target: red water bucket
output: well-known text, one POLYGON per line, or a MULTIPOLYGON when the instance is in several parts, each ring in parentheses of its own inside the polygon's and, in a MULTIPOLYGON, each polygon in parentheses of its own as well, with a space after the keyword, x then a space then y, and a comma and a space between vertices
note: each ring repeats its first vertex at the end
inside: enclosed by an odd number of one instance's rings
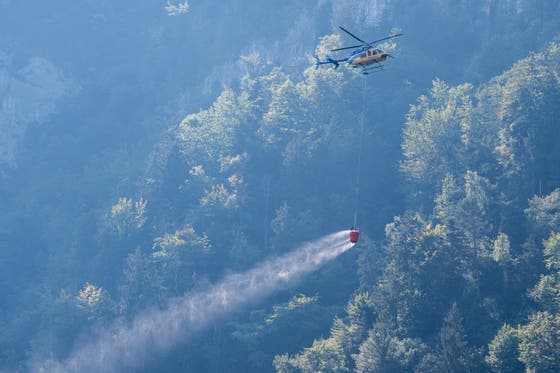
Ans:
POLYGON ((356 243, 358 241, 359 237, 359 231, 357 230, 351 230, 349 233, 349 239, 352 243, 356 243))

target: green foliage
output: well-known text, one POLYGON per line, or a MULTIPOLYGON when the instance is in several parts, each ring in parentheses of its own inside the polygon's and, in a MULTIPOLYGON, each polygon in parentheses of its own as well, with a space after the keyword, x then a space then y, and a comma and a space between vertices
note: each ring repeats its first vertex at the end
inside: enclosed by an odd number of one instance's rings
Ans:
POLYGON ((79 293, 77 299, 79 303, 85 307, 94 307, 98 305, 100 301, 103 291, 103 287, 97 287, 94 285, 86 283, 83 288, 79 293))
POLYGON ((146 270, 152 271, 152 265, 154 268, 156 278, 161 282, 160 286, 177 295, 188 288, 193 285, 193 275, 196 271, 195 266, 201 258, 207 257, 211 253, 212 247, 206 235, 198 235, 192 227, 188 225, 179 230, 157 237, 153 240, 152 251, 150 259, 150 264, 146 270))
POLYGON ((102 288, 89 283, 85 283, 82 289, 78 293, 76 297, 76 303, 77 307, 86 313, 88 321, 107 322, 110 316, 112 316, 115 311, 115 305, 107 291, 102 288))
POLYGON ((531 290, 530 294, 539 304, 543 309, 551 311, 560 311, 560 281, 558 272, 553 274, 543 275, 540 277, 539 281, 535 287, 531 290))
POLYGON ((470 141, 468 133, 473 107, 471 95, 472 87, 469 83, 451 88, 439 79, 433 81, 431 90, 428 96, 421 96, 416 105, 412 105, 407 117, 406 126, 403 131, 403 141, 402 146, 405 159, 401 165, 404 172, 410 177, 423 183, 437 183, 450 173, 461 172, 464 158, 466 157, 465 152, 470 141))
POLYGON ((402 372, 412 371, 412 368, 417 364, 419 357, 423 355, 427 347, 420 340, 407 338, 401 339, 396 336, 394 326, 382 321, 378 321, 370 331, 367 339, 359 346, 359 353, 355 355, 356 371, 361 373, 402 372))
POLYGON ((520 61, 511 69, 497 78, 489 85, 487 94, 495 96, 491 101, 485 100, 485 102, 495 104, 490 122, 496 123, 498 134, 498 141, 495 145, 495 154, 501 171, 511 185, 515 185, 524 195, 535 192, 544 186, 548 190, 557 187, 558 179, 550 172, 560 153, 560 149, 552 139, 558 136, 558 129, 554 119, 560 98, 560 83, 557 78, 560 55, 558 45, 551 44, 544 52, 538 53, 520 61))
POLYGON ((492 226, 489 214, 491 209, 490 201, 492 200, 493 192, 492 187, 488 179, 479 175, 476 171, 467 171, 464 177, 464 185, 459 189, 455 183, 454 179, 449 176, 445 177, 441 194, 436 197, 436 205, 434 209, 435 215, 445 224, 447 229, 455 234, 465 246, 474 249, 478 249, 480 245, 492 231, 492 226))
POLYGON ((510 241, 506 233, 500 232, 497 238, 493 242, 492 251, 491 255, 493 260, 503 266, 508 266, 512 261, 510 241))
POLYGON ((415 373, 447 373, 442 366, 441 361, 439 357, 433 353, 426 353, 421 360, 414 370, 415 373))
POLYGON ((463 323, 463 318, 456 303, 454 303, 449 312, 444 319, 439 335, 438 355, 440 358, 440 363, 444 371, 453 372, 474 372, 478 371, 478 360, 477 351, 470 347, 466 339, 463 323))
MULTIPOLYGON (((345 367, 359 371, 414 371, 421 372, 482 371, 483 367, 482 345, 491 341, 486 359, 487 366, 496 371, 518 371, 524 367, 516 357, 521 356, 522 333, 505 326, 495 336, 496 325, 513 318, 517 320, 527 314, 526 295, 539 259, 534 240, 547 237, 556 227, 556 191, 545 197, 534 197, 525 212, 532 226, 523 232, 523 210, 535 190, 535 181, 541 179, 541 185, 550 188, 556 181, 556 166, 550 160, 556 156, 557 147, 548 140, 557 130, 550 115, 556 113, 558 82, 554 77, 558 70, 557 45, 551 44, 543 54, 535 54, 521 61, 510 70, 484 85, 475 94, 470 84, 451 87, 439 80, 434 81, 429 95, 423 96, 410 109, 403 135, 404 159, 400 167, 411 180, 411 193, 419 203, 421 212, 434 201, 433 213, 429 216, 412 211, 396 217, 386 227, 382 258, 376 268, 382 268, 381 276, 363 276, 374 311, 367 314, 378 318, 374 328, 350 321, 350 317, 335 319, 330 337, 319 342, 340 346, 346 357, 345 367), (459 305, 469 316, 465 320, 459 310, 459 305), (355 357, 355 368, 348 359, 348 354, 355 357), (544 153, 543 149, 552 149, 553 155, 544 153), (429 346, 421 342, 438 340, 429 346), (436 319, 442 328, 437 331, 436 319)), ((557 277, 555 272, 544 276, 531 294, 549 312, 557 312, 557 277)), ((552 236, 545 243, 546 266, 556 272, 556 239, 552 236)), ((297 372, 303 365, 302 355, 277 357, 277 361, 287 364, 297 372)), ((285 206, 278 211, 275 227, 285 229, 291 211, 285 206)), ((366 260, 374 258, 371 254, 360 259, 360 268, 375 271, 375 266, 366 260)), ((355 313, 351 301, 347 310, 348 315, 355 313)))
POLYGON ((188 13, 189 9, 189 5, 188 0, 186 0, 182 3, 174 4, 170 3, 170 1, 167 1, 167 5, 165 6, 165 10, 166 10, 169 16, 177 16, 183 14, 188 13))
POLYGON ((345 310, 347 315, 346 318, 348 325, 347 327, 348 337, 350 337, 350 345, 347 351, 351 351, 353 347, 357 346, 366 338, 368 331, 376 317, 376 313, 375 306, 370 294, 367 291, 362 293, 357 293, 347 305, 345 310))
POLYGON ((346 307, 346 315, 343 319, 336 317, 333 323, 329 338, 314 341, 312 346, 304 349, 301 353, 291 357, 287 355, 279 355, 274 358, 274 366, 278 372, 343 372, 352 371, 353 361, 351 354, 357 349, 367 336, 368 331, 375 317, 375 313, 370 295, 366 292, 356 294, 346 307))
POLYGON ((317 295, 310 297, 302 294, 292 297, 286 304, 276 305, 273 308, 273 312, 269 314, 265 322, 270 325, 277 322, 281 319, 286 317, 286 315, 291 314, 291 317, 294 317, 294 311, 302 308, 303 307, 309 307, 309 305, 316 303, 318 299, 317 295))
POLYGON ((318 220, 313 214, 312 210, 301 210, 298 212, 287 204, 287 202, 283 202, 276 210, 273 218, 271 219, 270 226, 273 232, 272 243, 274 247, 280 247, 288 245, 296 237, 303 234, 310 234, 318 228, 318 220))
POLYGON ((560 189, 557 189, 548 195, 543 197, 535 196, 529 200, 529 206, 525 211, 525 213, 534 226, 537 233, 546 237, 550 231, 558 230, 560 226, 560 189))
POLYGON ((259 249, 252 243, 246 233, 240 229, 236 229, 233 234, 234 236, 232 245, 231 249, 229 253, 229 258, 232 266, 237 266, 241 268, 246 268, 247 265, 255 262, 256 258, 261 254, 259 249))
POLYGON ((544 251, 545 261, 547 269, 560 271, 560 233, 554 231, 549 238, 549 239, 544 242, 544 251))
POLYGON ((547 269, 551 270, 550 274, 542 275, 537 285, 532 290, 530 294, 541 306, 542 308, 551 312, 560 312, 560 237, 560 233, 552 233, 550 238, 544 242, 544 251, 545 261, 547 269))
POLYGON ((459 202, 463 196, 462 190, 457 184, 455 177, 448 173, 442 182, 441 191, 435 198, 434 216, 440 221, 451 227, 456 224, 455 219, 460 213, 457 211, 459 202))
POLYGON ((238 198, 236 194, 229 191, 226 188, 222 183, 218 185, 212 185, 210 190, 205 191, 204 195, 200 201, 201 206, 218 206, 222 207, 226 209, 237 208, 238 206, 238 198))
POLYGON ((539 183, 547 188, 554 187, 558 180, 550 171, 555 169, 553 164, 560 154, 560 149, 552 139, 559 133, 554 123, 554 114, 560 102, 560 84, 556 76, 560 59, 559 47, 552 43, 545 51, 521 60, 508 71, 492 80, 476 93, 476 102, 472 95, 472 86, 466 84, 451 88, 441 80, 435 80, 429 95, 420 96, 417 104, 412 106, 408 114, 402 146, 405 159, 400 165, 405 174, 424 188, 439 184, 447 174, 457 176, 477 168, 482 176, 494 175, 510 196, 506 196, 520 204, 519 193, 526 199, 539 183))
POLYGON ((144 225, 147 219, 147 201, 141 197, 136 201, 133 202, 132 198, 121 197, 117 203, 111 207, 111 211, 107 222, 111 230, 115 232, 119 237, 128 236, 133 232, 141 229, 144 225))
POLYGON ((517 329, 515 329, 505 323, 488 346, 488 353, 485 358, 485 361, 492 371, 501 373, 512 372, 519 372, 523 370, 523 366, 518 359, 519 355, 518 349, 520 341, 517 329))
POLYGON ((385 248, 387 259, 382 276, 375 291, 375 298, 379 312, 393 315, 398 322, 397 326, 415 334, 425 330, 434 330, 434 311, 443 317, 442 308, 448 307, 451 299, 463 290, 465 283, 460 274, 460 264, 457 260, 458 253, 451 246, 444 226, 428 223, 418 214, 407 213, 402 217, 395 217, 393 222, 386 226, 387 243, 385 248), (429 319, 421 316, 428 314, 432 315, 429 319), (454 289, 449 288, 449 283, 454 283, 454 289))
POLYGON ((519 346, 519 359, 530 369, 540 372, 557 372, 560 368, 560 314, 553 314, 546 312, 538 312, 532 315, 529 319, 529 324, 522 326, 519 330, 519 337, 520 341, 519 346))
MULTIPOLYGON (((116 15, 105 0, 82 20, 67 5, 65 14, 71 14, 72 22, 102 27, 118 36, 105 55, 112 57, 109 83, 100 67, 91 65, 80 80, 107 88, 83 96, 90 112, 120 113, 118 117, 98 115, 87 122, 82 112, 66 113, 26 137, 27 168, 15 172, 1 170, 0 262, 3 306, 0 312, 0 367, 17 371, 27 356, 65 359, 77 334, 112 321, 117 314, 125 319, 234 270, 245 270, 262 258, 347 223, 357 155, 357 123, 364 117, 360 225, 370 237, 344 256, 348 264, 357 256, 361 287, 347 302, 344 315, 334 318, 328 337, 320 339, 334 314, 344 308, 339 297, 356 268, 347 264, 340 278, 327 273, 297 285, 307 291, 318 283, 328 293, 315 296, 297 295, 283 303, 250 313, 248 320, 215 326, 162 363, 162 371, 267 371, 274 367, 281 372, 415 371, 419 372, 482 371, 482 346, 490 346, 485 362, 495 371, 520 371, 519 356, 528 370, 558 370, 556 346, 560 292, 558 218, 560 194, 558 127, 560 47, 554 42, 490 81, 481 83, 493 71, 501 71, 517 56, 557 31, 559 8, 554 2, 516 1, 429 2, 415 5, 405 2, 338 1, 303 6, 292 0, 275 7, 234 1, 229 3, 201 2, 190 10, 188 2, 167 2, 166 12, 186 17, 152 17, 163 5, 118 6, 116 15), (403 43, 392 72, 368 80, 368 90, 362 102, 362 75, 346 67, 314 69, 311 61, 302 73, 300 50, 311 50, 300 35, 314 35, 317 26, 347 24, 378 31, 389 28, 391 23, 412 25, 418 39, 403 43), (186 90, 176 102, 187 111, 226 87, 208 108, 186 116, 156 147, 137 200, 125 196, 102 215, 110 195, 133 195, 143 159, 163 123, 170 123, 170 95, 186 90), (240 23, 269 19, 290 32, 284 44, 271 42, 272 25, 262 28, 258 41, 236 65, 226 60, 255 35, 242 39, 240 23), (131 31, 106 27, 144 8, 149 17, 138 21, 148 39, 121 39, 131 31), (408 104, 432 77, 433 68, 449 83, 435 78, 431 89, 410 107, 402 136, 402 159, 398 153, 402 118, 408 104), (143 101, 165 106, 161 118, 139 104, 131 111, 122 98, 138 95, 143 101), (272 67, 278 50, 290 50, 295 66, 272 67), (234 23, 213 18, 212 27, 203 27, 205 19, 223 11, 234 23), (99 148, 86 144, 97 138, 109 150, 98 160, 99 148), (161 49, 168 39, 180 40, 170 54, 161 49), (541 241, 547 270, 532 290, 542 267, 541 241), (506 325, 525 321, 535 306, 538 310, 517 330, 506 325), (118 289, 118 310, 106 289, 118 289), (461 52, 441 43, 451 36, 461 52), (281 22, 280 12, 288 7, 294 13, 281 22), (398 161, 407 181, 403 183, 394 166, 398 161), (414 20, 428 20, 433 29, 419 26, 414 20), (97 93, 110 101, 110 107, 100 105, 97 93), (45 144, 65 151, 38 151, 45 144), (101 127, 99 134, 88 129, 93 122, 101 127), (394 215, 382 239, 382 226, 394 215), (187 44, 189 58, 178 56, 187 44), (225 67, 211 70, 217 61, 225 67), (193 82, 205 80, 205 89, 193 82), (120 122, 136 125, 132 131, 120 122), (101 232, 96 223, 104 216, 101 232), (226 37, 228 46, 217 44, 226 37)), ((13 108, 29 106, 17 91, 22 79, 10 75, 21 56, 0 53, 0 82, 8 83, 1 117, 14 126, 13 108)), ((323 37, 315 51, 322 58, 345 41, 337 34, 323 37)), ((48 5, 44 5, 39 18, 52 22, 48 5)), ((42 120, 45 109, 27 113, 42 120)), ((23 33, 16 45, 33 42, 23 33)), ((28 67, 17 74, 30 77, 28 67)))
MULTIPOLYGON (((530 315, 528 323, 519 327, 517 331, 505 325, 498 333, 489 347, 490 351, 486 359, 487 363, 496 371, 512 371, 514 364, 514 357, 519 355, 519 359, 530 370, 549 372, 557 371, 560 367, 560 312, 560 267, 557 259, 560 248, 560 237, 558 233, 552 232, 548 240, 544 241, 544 256, 547 269, 553 271, 549 274, 542 275, 537 285, 531 290, 530 294, 545 311, 539 311, 530 315), (517 345, 519 351, 513 351, 517 345)), ((528 210, 528 214, 535 221, 540 221, 534 216, 539 216, 546 222, 548 218, 547 214, 539 214, 534 205, 528 210)))
MULTIPOLYGON (((266 110, 262 114, 257 132, 261 140, 270 148, 276 149, 281 154, 283 166, 288 167, 293 166, 298 163, 306 164, 326 146, 348 146, 346 137, 350 135, 344 122, 357 122, 357 114, 349 102, 345 100, 345 96, 351 96, 356 88, 357 79, 356 74, 346 73, 342 70, 324 69, 316 70, 309 66, 304 73, 304 79, 296 82, 289 76, 277 68, 272 70, 268 75, 252 81, 252 87, 262 88, 251 93, 259 100, 265 99, 266 110)), ((317 48, 318 52, 322 53, 336 43, 336 38, 330 36, 323 38, 317 48)))
POLYGON ((507 234, 500 232, 497 237, 492 243, 492 251, 490 255, 493 260, 501 267, 503 274, 503 282, 505 287, 509 287, 509 278, 515 267, 518 262, 518 258, 514 258, 512 254, 512 250, 509 238, 507 234))
POLYGON ((380 247, 366 236, 367 237, 360 237, 361 249, 357 263, 358 268, 357 271, 360 281, 360 291, 370 291, 376 286, 378 278, 382 274, 379 270, 383 256, 380 247))
MULTIPOLYGON (((290 328, 294 328, 290 339, 294 341, 306 340, 305 332, 313 330, 317 327, 316 322, 327 315, 324 315, 325 310, 319 303, 319 298, 317 295, 313 296, 307 296, 304 294, 295 295, 286 302, 274 305, 271 312, 266 315, 262 325, 263 333, 269 336, 282 335, 284 331, 290 328)), ((290 341, 285 341, 284 348, 290 348, 290 341)))
POLYGON ((345 358, 343 364, 351 369, 353 361, 351 354, 355 352, 362 342, 366 339, 369 329, 373 324, 376 314, 373 302, 369 293, 365 292, 355 294, 346 307, 346 316, 342 319, 337 317, 334 321, 331 330, 331 337, 341 348, 345 358))
MULTIPOLYGON (((247 354, 268 354, 271 347, 273 353, 279 349, 292 349, 294 343, 300 343, 308 338, 308 334, 316 330, 316 324, 321 320, 328 321, 325 310, 318 302, 318 296, 309 297, 303 294, 294 296, 285 303, 274 305, 272 311, 265 315, 263 311, 255 311, 250 314, 251 323, 232 323, 234 330, 232 334, 234 340, 243 344, 247 349, 247 354), (286 330, 291 330, 289 339, 285 337, 286 330), (267 346, 267 341, 275 341, 267 346)), ((328 356, 325 351, 329 351, 334 346, 330 342, 306 354, 302 354, 292 357, 288 355, 277 356, 274 360, 278 370, 283 371, 306 371, 312 362, 307 359, 311 358, 315 362, 322 359, 321 356, 328 360, 328 356)), ((332 363, 336 363, 335 359, 340 361, 338 354, 332 358, 332 363)), ((337 350, 332 352, 341 352, 337 350)), ((330 364, 325 362, 326 366, 330 364)))
POLYGON ((163 304, 166 294, 167 296, 162 275, 157 269, 152 260, 139 250, 135 250, 133 253, 129 254, 125 262, 124 271, 125 280, 119 289, 122 304, 125 308, 122 310, 128 315, 132 315, 139 310, 151 306, 163 304))
POLYGON ((314 341, 312 347, 307 348, 297 357, 291 358, 287 355, 279 355, 274 358, 273 364, 277 373, 313 373, 317 372, 326 373, 350 372, 343 364, 344 361, 342 351, 335 341, 331 339, 324 340, 314 341))
POLYGON ((235 144, 235 133, 238 128, 250 115, 252 104, 246 94, 236 96, 232 90, 224 90, 209 109, 187 116, 180 125, 177 134, 180 149, 190 166, 194 166, 201 162, 206 163, 232 154, 235 144))

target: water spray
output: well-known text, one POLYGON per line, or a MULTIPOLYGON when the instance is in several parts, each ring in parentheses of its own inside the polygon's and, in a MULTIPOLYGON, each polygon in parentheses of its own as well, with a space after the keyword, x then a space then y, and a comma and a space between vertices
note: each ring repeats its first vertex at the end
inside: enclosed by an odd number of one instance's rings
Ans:
POLYGON ((207 290, 190 293, 170 301, 165 309, 146 311, 136 316, 129 326, 116 326, 102 333, 97 340, 78 348, 63 362, 48 361, 36 370, 44 372, 106 372, 121 371, 137 367, 145 361, 147 357, 158 355, 170 350, 174 345, 186 341, 196 333, 212 323, 247 304, 266 297, 276 290, 293 282, 305 274, 313 271, 351 248, 355 244, 348 241, 349 231, 340 231, 305 244, 282 256, 266 261, 260 265, 244 273, 230 275, 207 290))

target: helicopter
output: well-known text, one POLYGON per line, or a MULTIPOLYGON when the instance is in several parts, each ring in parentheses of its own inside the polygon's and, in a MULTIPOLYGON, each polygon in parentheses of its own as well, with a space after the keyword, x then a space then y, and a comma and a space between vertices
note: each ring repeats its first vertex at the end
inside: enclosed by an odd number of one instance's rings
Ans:
POLYGON ((405 35, 401 33, 391 35, 371 42, 367 42, 361 39, 343 27, 339 26, 340 29, 361 43, 360 45, 356 45, 334 49, 330 51, 333 52, 350 49, 354 49, 347 54, 346 57, 339 59, 333 59, 328 54, 323 62, 315 55, 316 62, 315 67, 317 70, 321 65, 328 64, 333 64, 335 69, 337 69, 341 62, 346 62, 354 68, 361 67, 364 75, 367 75, 371 72, 383 70, 383 65, 379 64, 394 56, 374 46, 376 43, 400 36, 405 35), (370 66, 370 65, 378 64, 374 66, 370 66))

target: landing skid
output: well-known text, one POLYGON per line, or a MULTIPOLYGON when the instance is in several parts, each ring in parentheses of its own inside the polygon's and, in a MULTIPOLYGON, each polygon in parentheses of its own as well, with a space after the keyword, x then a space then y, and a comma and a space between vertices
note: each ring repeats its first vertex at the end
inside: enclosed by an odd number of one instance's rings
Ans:
POLYGON ((379 72, 384 70, 384 65, 378 65, 371 67, 367 68, 363 68, 362 73, 364 75, 368 75, 371 73, 379 72))

